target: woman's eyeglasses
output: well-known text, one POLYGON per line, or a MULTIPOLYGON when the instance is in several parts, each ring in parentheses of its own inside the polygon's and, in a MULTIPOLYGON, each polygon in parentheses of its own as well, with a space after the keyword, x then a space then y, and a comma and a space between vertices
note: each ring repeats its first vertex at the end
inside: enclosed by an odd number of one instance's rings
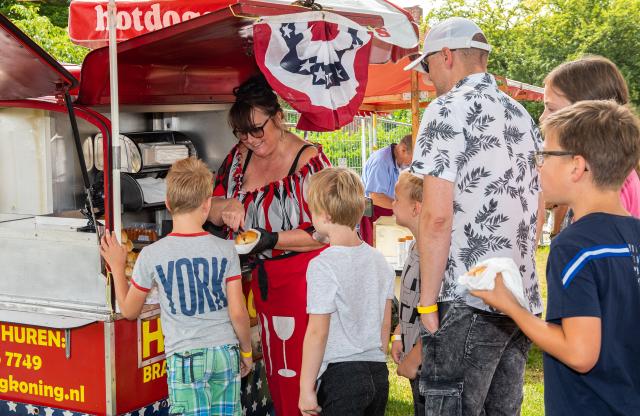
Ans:
MULTIPOLYGON (((546 158, 550 156, 559 156, 557 157, 566 156, 577 156, 577 154, 572 152, 564 151, 537 151, 535 154, 535 161, 538 168, 542 167, 544 163, 546 158)), ((589 171, 589 169, 585 167, 585 171, 589 171)))
POLYGON ((261 125, 253 127, 247 131, 242 131, 234 128, 233 131, 234 136, 241 141, 247 140, 249 134, 250 135, 255 138, 262 138, 264 135, 264 128, 272 118, 271 116, 265 120, 265 122, 261 125))

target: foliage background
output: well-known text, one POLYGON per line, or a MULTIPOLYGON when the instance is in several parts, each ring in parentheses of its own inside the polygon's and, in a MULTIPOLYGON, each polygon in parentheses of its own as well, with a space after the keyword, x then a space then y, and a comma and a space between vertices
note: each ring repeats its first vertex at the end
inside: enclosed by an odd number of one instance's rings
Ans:
POLYGON ((89 50, 73 44, 69 38, 67 28, 69 1, 51 0, 44 2, 30 2, 11 0, 0 0, 0 12, 9 18, 14 24, 28 35, 39 45, 60 62, 80 64, 89 50))
MULTIPOLYGON (((536 85, 542 85, 544 78, 554 67, 568 60, 573 60, 585 54, 597 54, 607 57, 617 64, 629 84, 631 100, 636 107, 640 106, 640 11, 640 0, 447 0, 437 9, 426 10, 423 28, 447 17, 456 16, 468 17, 478 23, 494 48, 490 57, 490 71, 520 81, 536 85)), ((540 103, 528 108, 534 117, 540 110, 540 103)))

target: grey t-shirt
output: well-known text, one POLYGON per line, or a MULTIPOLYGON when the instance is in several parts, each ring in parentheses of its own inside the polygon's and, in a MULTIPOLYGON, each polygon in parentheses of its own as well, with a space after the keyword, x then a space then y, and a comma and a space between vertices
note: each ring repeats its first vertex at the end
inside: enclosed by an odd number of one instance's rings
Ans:
POLYGON ((307 271, 307 314, 330 314, 330 327, 325 351, 318 377, 322 375, 328 364, 337 362, 360 361, 386 362, 386 358, 381 348, 381 330, 386 301, 393 298, 395 274, 384 258, 382 254, 367 244, 363 243, 356 247, 330 246, 310 262, 307 271))
POLYGON ((240 278, 240 267, 238 255, 232 241, 223 240, 205 232, 196 234, 172 234, 144 248, 136 261, 131 281, 134 286, 145 291, 150 290, 154 284, 158 286, 161 312, 161 325, 163 330, 166 356, 186 350, 239 343, 230 321, 226 288, 227 282, 240 278))

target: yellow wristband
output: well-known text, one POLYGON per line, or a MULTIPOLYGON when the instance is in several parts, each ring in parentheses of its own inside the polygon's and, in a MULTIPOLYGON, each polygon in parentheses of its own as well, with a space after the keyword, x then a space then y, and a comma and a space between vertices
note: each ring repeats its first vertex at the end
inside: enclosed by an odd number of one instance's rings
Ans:
POLYGON ((398 341, 402 341, 402 336, 400 335, 391 335, 393 336, 391 338, 392 342, 398 341))
POLYGON ((240 349, 240 353, 243 358, 251 358, 252 356, 252 351, 245 352, 241 350, 240 349))
POLYGON ((438 311, 438 307, 436 303, 432 305, 428 306, 422 306, 418 305, 416 309, 419 314, 430 314, 438 311))

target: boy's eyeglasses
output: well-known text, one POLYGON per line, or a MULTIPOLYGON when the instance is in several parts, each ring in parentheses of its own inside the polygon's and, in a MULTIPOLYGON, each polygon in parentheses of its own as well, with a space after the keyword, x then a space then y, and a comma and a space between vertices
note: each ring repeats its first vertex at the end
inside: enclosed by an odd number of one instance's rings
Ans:
MULTIPOLYGON (((537 151, 535 154, 535 161, 538 168, 542 167, 547 156, 552 156, 559 156, 557 157, 566 156, 575 156, 578 155, 572 152, 564 151, 537 151)), ((585 167, 585 171, 589 171, 589 169, 585 167)))
POLYGON ((271 116, 261 125, 253 127, 247 131, 241 131, 237 129, 233 128, 233 134, 238 140, 243 141, 247 139, 249 134, 250 135, 255 138, 262 138, 264 135, 264 128, 272 118, 271 116))

